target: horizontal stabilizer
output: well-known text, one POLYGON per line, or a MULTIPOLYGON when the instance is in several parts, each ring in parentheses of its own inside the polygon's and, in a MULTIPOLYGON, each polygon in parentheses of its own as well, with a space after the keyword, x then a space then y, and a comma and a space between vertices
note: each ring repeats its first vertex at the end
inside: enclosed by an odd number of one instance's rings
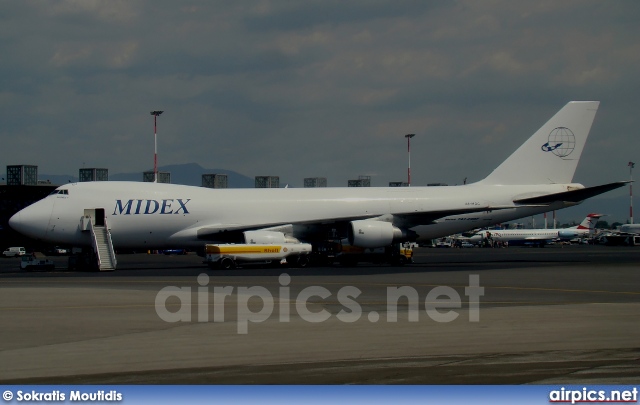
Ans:
POLYGON ((559 193, 545 195, 536 197, 514 200, 514 203, 519 204, 549 204, 560 201, 577 203, 589 198, 621 187, 629 183, 629 181, 621 181, 602 185, 575 190, 559 193))

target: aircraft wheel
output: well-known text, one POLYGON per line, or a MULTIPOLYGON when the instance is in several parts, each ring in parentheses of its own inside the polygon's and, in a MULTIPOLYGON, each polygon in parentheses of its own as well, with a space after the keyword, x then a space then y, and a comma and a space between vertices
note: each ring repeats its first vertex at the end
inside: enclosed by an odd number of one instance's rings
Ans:
POLYGON ((350 258, 341 258, 339 261, 341 266, 346 267, 353 267, 357 266, 358 261, 356 259, 350 258))
POLYGON ((404 266, 408 261, 407 257, 403 255, 396 257, 396 264, 399 266, 404 266))
POLYGON ((235 268, 235 264, 233 260, 231 258, 225 257, 219 260, 219 267, 222 269, 231 269, 235 268))
POLYGON ((297 267, 304 268, 308 266, 310 262, 308 256, 306 255, 302 255, 304 256, 299 256, 296 261, 296 263, 297 267))

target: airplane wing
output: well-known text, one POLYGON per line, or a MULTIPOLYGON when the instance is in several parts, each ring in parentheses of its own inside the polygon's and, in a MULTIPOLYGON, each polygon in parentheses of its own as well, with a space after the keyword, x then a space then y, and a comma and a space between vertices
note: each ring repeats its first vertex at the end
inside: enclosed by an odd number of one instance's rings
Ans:
POLYGON ((629 183, 631 181, 622 181, 591 187, 584 188, 565 192, 552 194, 543 195, 541 196, 514 200, 514 203, 519 204, 550 204, 558 201, 573 202, 577 203, 589 198, 621 187, 629 183))
POLYGON ((487 212, 496 210, 511 209, 517 208, 520 206, 507 205, 503 206, 475 206, 456 209, 439 210, 435 211, 417 212, 394 214, 394 223, 398 222, 402 225, 409 227, 420 225, 427 225, 435 223, 436 220, 450 216, 456 215, 469 214, 479 212, 487 212), (395 220, 396 217, 398 221, 395 220))
POLYGON ((325 218, 300 222, 289 222, 285 223, 281 222, 273 223, 268 222, 251 224, 223 224, 219 223, 202 225, 186 228, 172 235, 172 238, 195 237, 199 239, 213 241, 236 242, 242 239, 242 233, 247 231, 266 230, 287 233, 291 231, 293 225, 304 226, 329 226, 334 224, 345 223, 355 220, 368 219, 381 215, 372 215, 349 217, 325 218))
POLYGON ((326 226, 358 220, 367 219, 379 216, 380 215, 369 215, 364 216, 337 218, 326 218, 300 222, 275 223, 247 224, 214 224, 201 226, 196 229, 196 234, 199 239, 231 240, 243 232, 250 231, 261 230, 280 231, 285 232, 294 225, 309 226, 326 226))
MULTIPOLYGON (((379 217, 385 214, 373 214, 369 215, 328 218, 321 218, 298 222, 276 223, 246 224, 211 224, 188 228, 171 236, 178 237, 194 235, 203 240, 232 241, 238 240, 243 232, 261 230, 280 231, 286 233, 291 230, 293 226, 312 228, 333 226, 337 226, 357 220, 364 220, 379 217)), ((393 214, 394 224, 399 221, 402 226, 414 226, 432 223, 437 220, 448 216, 504 209, 512 209, 517 207, 509 204, 508 206, 477 206, 454 209, 412 212, 393 214)))

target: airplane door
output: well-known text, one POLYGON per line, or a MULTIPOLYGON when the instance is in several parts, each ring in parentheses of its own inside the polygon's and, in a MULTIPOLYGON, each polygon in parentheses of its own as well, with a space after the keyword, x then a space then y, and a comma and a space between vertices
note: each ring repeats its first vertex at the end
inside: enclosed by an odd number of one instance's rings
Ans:
POLYGON ((97 226, 104 226, 105 224, 105 210, 102 208, 96 208, 95 211, 95 220, 94 225, 97 226))
POLYGON ((105 222, 105 209, 101 208, 95 208, 93 209, 84 209, 84 215, 82 221, 82 230, 89 230, 89 222, 94 226, 104 226, 105 222))

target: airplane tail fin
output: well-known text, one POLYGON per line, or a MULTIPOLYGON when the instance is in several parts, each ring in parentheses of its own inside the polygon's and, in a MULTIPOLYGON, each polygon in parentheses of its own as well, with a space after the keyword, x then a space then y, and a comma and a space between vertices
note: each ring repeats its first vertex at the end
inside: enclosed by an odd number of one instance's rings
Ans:
POLYGON ((536 132, 508 158, 480 183, 486 184, 509 185, 550 184, 564 184, 571 183, 597 110, 599 105, 598 101, 572 101, 567 104, 536 132))
POLYGON ((591 231, 594 229, 598 219, 599 218, 604 216, 604 214, 598 214, 592 213, 587 215, 583 221, 576 227, 578 229, 587 230, 587 229, 591 231))

